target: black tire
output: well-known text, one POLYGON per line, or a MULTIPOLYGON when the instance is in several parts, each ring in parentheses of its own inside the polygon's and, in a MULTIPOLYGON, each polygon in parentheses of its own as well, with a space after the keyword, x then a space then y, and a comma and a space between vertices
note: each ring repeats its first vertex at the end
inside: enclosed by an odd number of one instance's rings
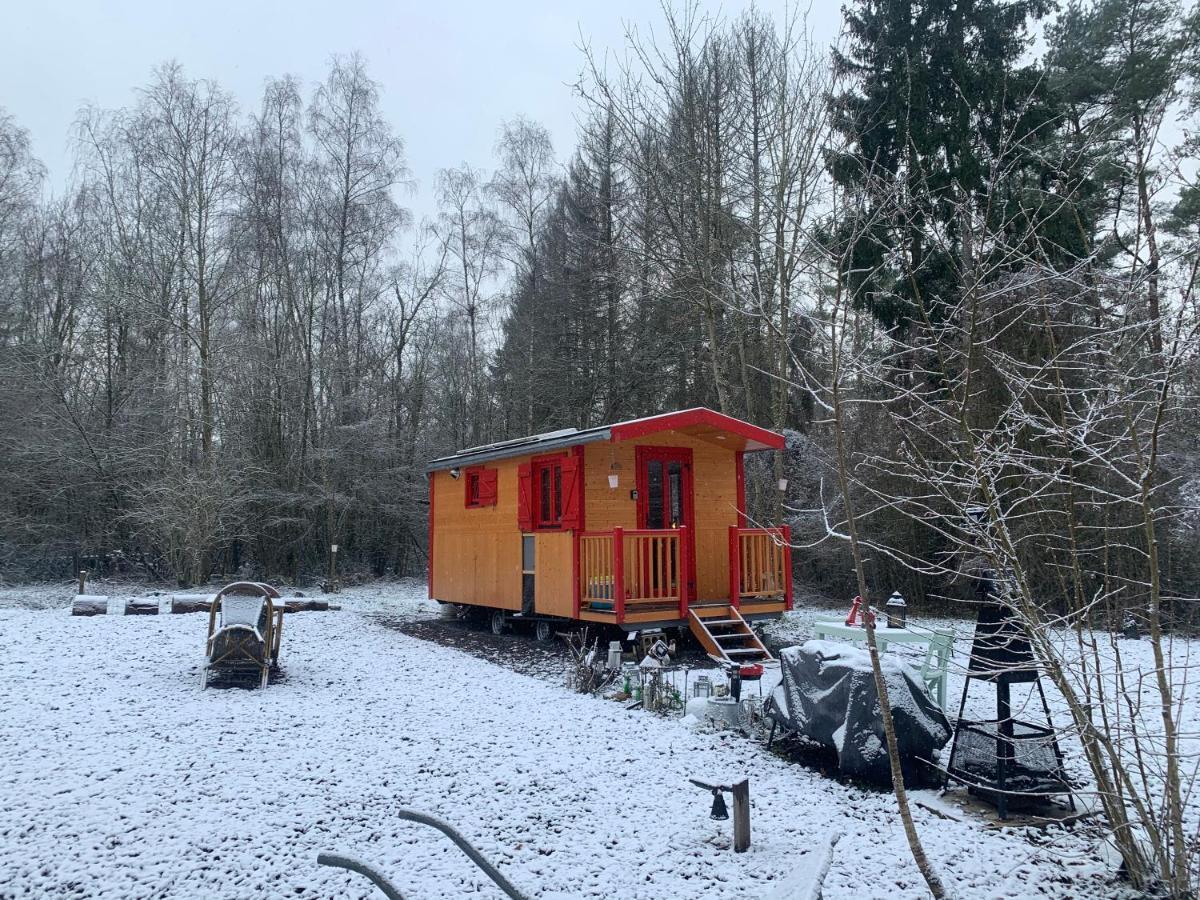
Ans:
POLYGON ((493 634, 498 636, 504 634, 508 629, 507 617, 505 611, 500 609, 496 609, 492 611, 490 619, 491 630, 493 634))
POLYGON ((553 623, 547 620, 537 620, 535 627, 535 636, 538 641, 544 643, 551 642, 555 636, 553 623))

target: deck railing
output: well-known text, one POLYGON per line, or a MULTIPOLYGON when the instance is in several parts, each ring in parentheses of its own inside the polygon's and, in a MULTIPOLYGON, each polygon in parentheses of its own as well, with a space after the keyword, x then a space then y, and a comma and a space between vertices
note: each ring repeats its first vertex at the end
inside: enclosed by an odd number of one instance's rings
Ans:
POLYGON ((689 570, 687 528, 667 530, 627 530, 618 527, 609 532, 582 532, 578 538, 578 596, 581 606, 593 610, 612 608, 618 622, 623 620, 627 611, 656 610, 683 618, 687 616, 687 589, 689 570))
POLYGON ((729 528, 730 583, 730 601, 737 607, 743 599, 783 598, 787 609, 792 607, 792 575, 790 553, 790 526, 772 528, 729 528))

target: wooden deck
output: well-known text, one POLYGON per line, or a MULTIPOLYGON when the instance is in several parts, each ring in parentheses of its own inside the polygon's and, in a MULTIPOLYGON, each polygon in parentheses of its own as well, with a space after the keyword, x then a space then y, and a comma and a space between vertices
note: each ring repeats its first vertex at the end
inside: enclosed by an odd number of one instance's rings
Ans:
POLYGON ((736 609, 741 616, 760 618, 778 615, 791 607, 790 529, 786 528, 728 528, 729 577, 726 592, 710 585, 707 599, 694 600, 697 589, 696 562, 690 552, 689 529, 629 530, 617 527, 609 531, 580 532, 576 537, 574 600, 577 620, 622 624, 682 624, 691 621, 693 611, 710 606, 736 609), (726 596, 712 596, 718 590, 726 596))
MULTIPOLYGON (((619 624, 687 624, 688 619, 679 615, 677 604, 673 603, 628 605, 619 624)), ((773 598, 757 598, 753 600, 743 599, 737 607, 743 618, 777 617, 787 609, 785 597, 773 598)), ((702 618, 719 616, 730 607, 727 600, 705 600, 693 604, 688 608, 702 618)), ((617 615, 614 609, 595 609, 581 608, 578 618, 584 621, 618 624, 617 615)))
POLYGON ((737 607, 744 618, 748 618, 760 616, 777 616, 786 611, 788 605, 784 597, 751 600, 743 599, 737 607))

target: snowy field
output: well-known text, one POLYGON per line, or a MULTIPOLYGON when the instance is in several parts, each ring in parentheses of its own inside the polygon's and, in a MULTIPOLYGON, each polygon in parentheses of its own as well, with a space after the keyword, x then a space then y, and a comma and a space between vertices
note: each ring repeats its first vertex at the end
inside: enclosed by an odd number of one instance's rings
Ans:
MULTIPOLYGON (((521 889, 539 898, 754 898, 798 896, 798 885, 831 830, 845 833, 826 881, 825 898, 923 897, 890 795, 838 783, 729 732, 714 733, 565 690, 553 676, 531 677, 472 655, 403 634, 386 621, 437 616, 420 583, 357 587, 338 595, 343 610, 286 616, 282 658, 285 678, 265 691, 200 689, 204 615, 72 618, 64 609, 71 588, 0 591, 0 897, 377 897, 364 877, 316 866, 317 852, 335 849, 371 862, 388 874, 406 897, 502 896, 448 841, 429 829, 396 819, 394 809, 411 806, 452 822, 521 889), (733 779, 751 778, 753 847, 739 856, 730 851, 730 823, 708 819, 710 797, 686 783, 689 776, 733 779)), ((1094 827, 1024 831, 986 829, 977 821, 948 821, 917 807, 915 815, 933 862, 957 897, 1117 896, 1113 862, 1094 827)), ((773 626, 775 636, 805 639, 815 614, 809 609, 773 626)), ((952 680, 949 697, 957 698, 962 681, 952 680)))

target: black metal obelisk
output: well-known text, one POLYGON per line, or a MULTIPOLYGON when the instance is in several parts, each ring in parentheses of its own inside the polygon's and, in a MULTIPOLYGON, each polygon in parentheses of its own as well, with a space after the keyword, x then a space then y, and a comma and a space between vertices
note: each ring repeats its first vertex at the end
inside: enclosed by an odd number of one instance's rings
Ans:
POLYGON ((996 805, 1000 819, 1007 818, 1010 798, 1036 798, 1066 793, 1074 810, 1074 800, 1062 766, 1062 758, 1040 677, 1040 672, 1032 646, 1024 627, 1004 597, 995 572, 984 569, 977 574, 974 589, 979 605, 970 660, 954 731, 948 775, 968 786, 970 791, 996 805), (1041 702, 1047 725, 1042 726, 1013 718, 1011 690, 1012 684, 1033 683, 1041 702), (993 683, 996 693, 996 720, 972 720, 964 718, 967 697, 973 682, 993 683))

